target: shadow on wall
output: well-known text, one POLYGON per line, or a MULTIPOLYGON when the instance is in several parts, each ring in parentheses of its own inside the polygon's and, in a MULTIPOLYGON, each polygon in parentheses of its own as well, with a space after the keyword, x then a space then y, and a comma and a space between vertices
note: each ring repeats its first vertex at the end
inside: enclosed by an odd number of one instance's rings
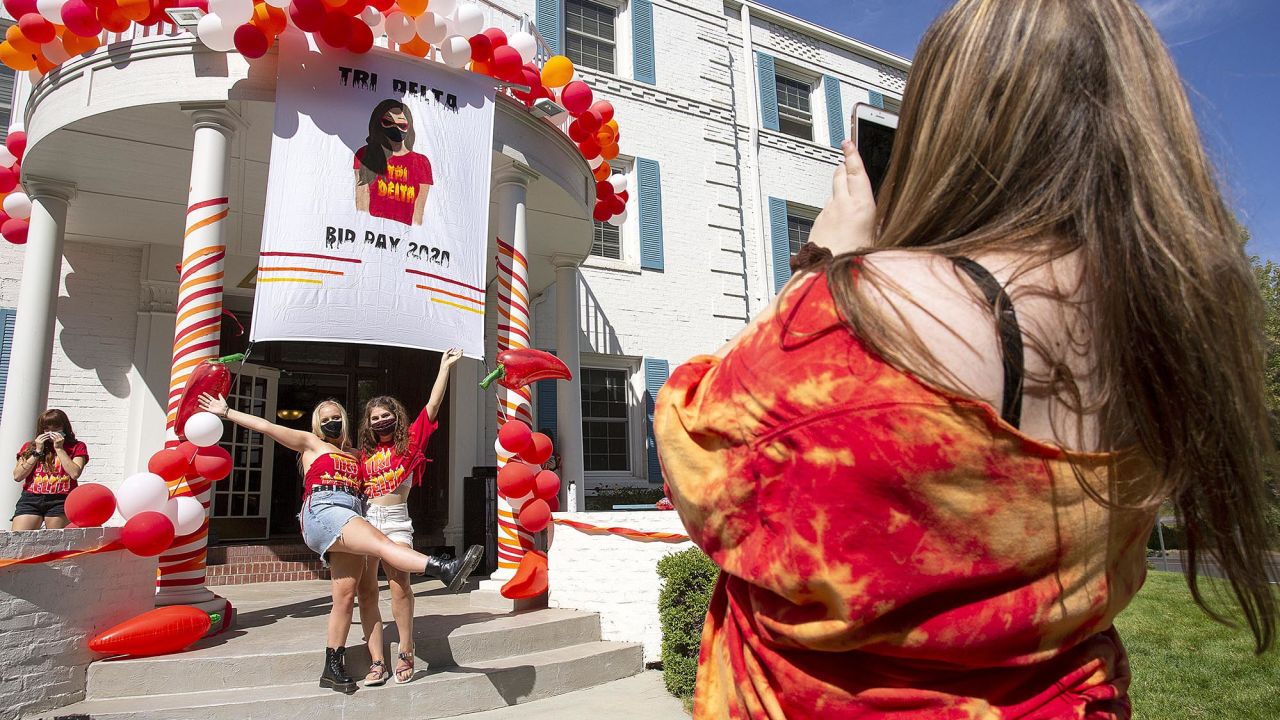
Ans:
POLYGON ((137 322, 137 298, 131 291, 125 303, 113 298, 103 297, 104 287, 101 276, 94 271, 94 265, 104 261, 104 255, 125 253, 135 258, 130 278, 109 277, 112 284, 122 279, 129 288, 137 287, 137 251, 123 248, 104 248, 68 242, 64 250, 64 260, 71 270, 64 279, 66 293, 58 298, 56 317, 62 328, 58 341, 68 359, 79 368, 94 370, 103 388, 117 398, 128 398, 129 392, 128 371, 132 363, 137 322))
POLYGON ((582 333, 580 340, 582 350, 589 350, 598 354, 617 355, 622 354, 622 349, 615 330, 584 277, 579 273, 579 291, 582 309, 581 327, 582 333))

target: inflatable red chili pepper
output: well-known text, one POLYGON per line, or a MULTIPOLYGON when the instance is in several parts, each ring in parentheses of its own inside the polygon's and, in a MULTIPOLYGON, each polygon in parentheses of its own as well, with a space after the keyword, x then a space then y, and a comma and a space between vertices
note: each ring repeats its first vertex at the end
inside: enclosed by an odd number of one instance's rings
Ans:
POLYGON ((494 380, 507 389, 517 390, 531 383, 543 380, 569 380, 573 377, 563 362, 549 352, 533 349, 511 349, 498 354, 499 366, 481 381, 480 387, 487 389, 494 380))
POLYGON ((230 391, 231 374, 227 364, 242 361, 245 354, 238 353, 219 358, 207 360, 197 365, 186 383, 178 408, 174 426, 180 439, 185 440, 184 427, 190 416, 200 411, 199 402, 200 396, 206 393, 215 397, 226 397, 230 391))

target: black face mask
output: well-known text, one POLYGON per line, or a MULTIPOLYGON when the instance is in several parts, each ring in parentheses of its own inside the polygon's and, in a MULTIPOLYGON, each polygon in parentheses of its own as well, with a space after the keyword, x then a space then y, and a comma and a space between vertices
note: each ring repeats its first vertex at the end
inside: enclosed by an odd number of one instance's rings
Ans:
POLYGON ((321 430, 325 437, 330 438, 338 438, 342 432, 343 426, 343 421, 339 419, 324 421, 321 425, 321 430))
POLYGON ((393 142, 402 142, 405 136, 405 131, 396 126, 395 126, 384 129, 386 136, 393 142))
POLYGON ((372 423, 370 427, 378 434, 388 434, 393 432, 396 428, 398 423, 396 417, 391 417, 372 423))

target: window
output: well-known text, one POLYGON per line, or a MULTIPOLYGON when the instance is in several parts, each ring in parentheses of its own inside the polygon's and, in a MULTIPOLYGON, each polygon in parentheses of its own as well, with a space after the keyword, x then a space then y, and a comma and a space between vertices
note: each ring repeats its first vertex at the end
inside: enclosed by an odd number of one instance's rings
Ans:
POLYGON ((775 74, 776 93, 779 115, 779 128, 783 133, 808 140, 813 140, 811 105, 812 86, 808 83, 779 74, 775 74))
POLYGON ((620 228, 607 223, 593 221, 593 241, 590 255, 617 260, 621 260, 621 237, 620 228))
POLYGON ((796 255, 804 244, 808 241, 810 233, 814 224, 814 218, 796 214, 789 209, 787 216, 787 225, 789 248, 791 256, 796 255))
POLYGON ((587 0, 565 0, 565 54, 576 66, 607 73, 615 73, 615 55, 616 39, 615 30, 616 10, 611 6, 587 0))
POLYGON ((589 471, 630 471, 630 438, 628 388, 628 372, 622 369, 585 368, 581 368, 584 470, 589 471))
MULTIPOLYGON (((220 444, 233 458, 233 468, 230 478, 214 485, 212 518, 254 518, 267 516, 269 510, 269 498, 264 498, 265 487, 262 478, 271 474, 270 452, 263 434, 234 425, 220 444)), ((270 388, 270 379, 240 372, 227 398, 228 405, 233 409, 260 417, 268 416, 270 388)))

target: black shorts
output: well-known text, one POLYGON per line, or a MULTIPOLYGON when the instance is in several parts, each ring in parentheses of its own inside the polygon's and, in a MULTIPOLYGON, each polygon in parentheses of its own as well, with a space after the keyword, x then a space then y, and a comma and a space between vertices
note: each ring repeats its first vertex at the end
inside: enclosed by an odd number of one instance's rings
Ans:
POLYGON ((41 494, 24 491, 17 502, 13 519, 22 515, 33 515, 43 517, 65 517, 64 504, 68 494, 41 494))

